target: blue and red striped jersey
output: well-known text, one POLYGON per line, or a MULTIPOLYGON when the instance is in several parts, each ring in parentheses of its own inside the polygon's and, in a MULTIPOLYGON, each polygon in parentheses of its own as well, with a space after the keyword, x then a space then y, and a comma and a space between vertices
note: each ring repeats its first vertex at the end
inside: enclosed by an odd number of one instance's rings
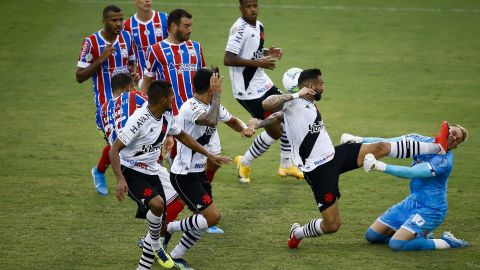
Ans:
POLYGON ((148 47, 154 44, 159 42, 168 37, 167 24, 168 15, 165 13, 154 11, 152 17, 149 21, 143 22, 138 19, 136 14, 131 17, 125 21, 123 26, 125 31, 128 31, 132 37, 134 42, 134 46, 135 54, 137 61, 138 72, 142 79, 143 76, 143 71, 146 67, 146 56, 148 47))
MULTIPOLYGON (((111 77, 118 73, 128 73, 128 61, 136 60, 133 48, 133 42, 130 34, 126 31, 121 31, 113 45, 115 49, 114 53, 105 61, 102 63, 100 68, 92 75, 94 96, 95 105, 98 108, 106 102, 113 98, 111 86, 111 77)), ((103 38, 100 31, 99 31, 84 39, 77 66, 81 68, 85 68, 89 66, 100 57, 108 42, 103 38)))
POLYGON ((197 69, 205 67, 204 57, 200 43, 188 40, 179 44, 172 44, 164 40, 151 46, 148 50, 147 55, 147 59, 145 75, 151 77, 157 76, 157 79, 161 79, 171 83, 175 96, 172 106, 173 114, 177 115, 182 104, 187 100, 193 96, 193 77, 197 69))
POLYGON ((123 92, 120 96, 105 103, 96 111, 96 122, 99 129, 103 132, 105 139, 109 145, 113 144, 117 137, 118 132, 124 127, 130 115, 138 108, 143 106, 146 101, 146 97, 141 94, 141 92, 135 91, 123 92))

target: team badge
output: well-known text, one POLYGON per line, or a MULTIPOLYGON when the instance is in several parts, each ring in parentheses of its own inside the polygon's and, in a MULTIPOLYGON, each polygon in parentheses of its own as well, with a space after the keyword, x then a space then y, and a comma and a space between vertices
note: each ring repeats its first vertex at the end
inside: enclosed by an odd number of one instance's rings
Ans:
POLYGON ((93 58, 92 54, 90 53, 89 53, 85 55, 85 58, 87 62, 90 62, 93 58))
POLYGON ((122 56, 123 58, 127 58, 128 56, 128 52, 126 48, 122 48, 124 49, 121 49, 122 56))
POLYGON ((156 37, 162 37, 163 33, 162 28, 160 27, 155 29, 155 33, 156 37))
POLYGON ((146 61, 146 65, 147 69, 150 69, 151 65, 149 61, 146 61))
POLYGON ((150 33, 150 32, 147 28, 144 32, 144 34, 148 36, 150 33))
POLYGON ((196 54, 195 49, 191 48, 190 48, 189 47, 188 52, 190 56, 195 56, 195 52, 196 54))

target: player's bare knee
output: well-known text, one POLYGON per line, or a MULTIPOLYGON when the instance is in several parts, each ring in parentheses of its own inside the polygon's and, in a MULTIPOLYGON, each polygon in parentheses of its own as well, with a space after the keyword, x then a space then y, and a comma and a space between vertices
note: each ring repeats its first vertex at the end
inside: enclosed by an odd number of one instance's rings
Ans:
POLYGON ((164 201, 160 197, 156 197, 152 199, 151 199, 148 205, 150 209, 155 215, 160 216, 163 214, 164 210, 164 201))
POLYGON ((324 219, 323 221, 322 228, 323 232, 326 233, 334 233, 338 231, 340 229, 341 223, 339 219, 327 220, 324 219))
POLYGON ((221 213, 218 211, 213 211, 209 213, 205 217, 207 221, 207 223, 209 227, 216 225, 220 221, 221 217, 221 213))
POLYGON ((382 157, 388 155, 390 151, 390 144, 385 142, 379 142, 371 145, 373 146, 372 153, 377 157, 382 157))

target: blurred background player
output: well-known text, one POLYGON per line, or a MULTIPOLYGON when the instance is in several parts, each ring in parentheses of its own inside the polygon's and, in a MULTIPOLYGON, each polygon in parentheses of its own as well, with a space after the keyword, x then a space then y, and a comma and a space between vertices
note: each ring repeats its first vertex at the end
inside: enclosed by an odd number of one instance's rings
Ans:
MULTIPOLYGON (((184 267, 188 267, 187 263, 182 258, 186 252, 201 239, 201 231, 218 223, 220 219, 220 212, 213 201, 211 181, 207 177, 205 166, 207 161, 206 157, 192 150, 181 143, 177 143, 177 154, 171 168, 171 182, 176 191, 182 198, 194 215, 179 221, 169 223, 168 228, 169 233, 183 231, 184 233, 180 241, 171 253, 172 259, 177 263, 181 263, 184 267)), ((221 94, 221 85, 223 78, 219 78, 218 68, 211 70, 202 68, 196 71, 193 81, 195 91, 194 96, 186 101, 182 106, 177 119, 181 128, 209 150, 214 140, 214 135, 218 132, 216 127, 218 122, 223 122, 236 131, 241 133, 243 137, 250 137, 255 133, 254 129, 247 127, 244 122, 230 114, 227 109, 220 104, 221 94)))
POLYGON ((299 93, 270 96, 262 102, 265 110, 278 112, 259 123, 259 127, 270 121, 283 121, 287 135, 292 145, 294 163, 305 173, 305 179, 312 189, 317 204, 323 219, 314 219, 303 226, 297 223, 292 223, 288 243, 289 248, 297 248, 301 240, 305 237, 317 237, 324 234, 329 234, 337 232, 341 225, 338 202, 341 195, 338 183, 340 174, 356 169, 363 165, 365 154, 372 153, 378 158, 387 156, 399 158, 406 158, 420 154, 445 153, 448 148, 447 142, 448 132, 448 127, 443 125, 439 137, 442 144, 419 142, 415 144, 409 141, 389 143, 381 142, 370 144, 364 144, 356 143, 339 145, 334 147, 326 129, 324 122, 315 102, 320 100, 324 91, 324 83, 321 71, 317 69, 308 69, 301 72, 298 81, 299 93))
MULTIPOLYGON (((121 73, 130 73, 134 79, 137 78, 135 66, 135 58, 132 39, 128 32, 122 31, 123 13, 119 7, 111 5, 104 8, 102 20, 104 27, 103 29, 91 35, 84 40, 77 65, 76 78, 80 84, 91 77, 93 82, 94 100, 97 109, 105 103, 113 98, 111 83, 111 77, 116 74, 121 73)), ((98 165, 91 170, 94 183, 95 189, 100 195, 108 195, 105 172, 109 164, 108 152, 111 146, 107 145, 104 149, 98 165)))
MULTIPOLYGON (((269 96, 282 94, 265 72, 264 69, 275 69, 275 58, 279 59, 282 55, 282 49, 276 48, 264 49, 264 28, 262 23, 257 20, 258 12, 258 0, 240 0, 240 11, 242 15, 233 25, 230 30, 224 58, 224 64, 230 67, 230 77, 232 84, 233 95, 242 106, 254 117, 258 119, 264 119, 272 113, 264 110, 262 106, 262 101, 269 96)), ((281 162, 278 171, 279 176, 292 176, 303 179, 303 174, 291 162, 291 147, 281 125, 267 125, 264 132, 257 136, 251 146, 243 156, 237 156, 234 161, 238 168, 238 175, 241 183, 251 183, 250 173, 253 161, 267 151, 276 140, 281 139, 281 162)))
POLYGON ((146 68, 146 58, 148 47, 163 40, 168 36, 167 25, 167 21, 168 17, 167 13, 156 11, 152 9, 152 0, 132 0, 136 10, 136 13, 123 23, 124 30, 129 32, 133 39, 135 54, 137 61, 137 71, 139 75, 139 86, 141 86, 143 76, 143 72, 146 68))
MULTIPOLYGON (((447 212, 447 189, 448 179, 453 167, 453 151, 448 151, 446 155, 414 155, 411 167, 392 165, 376 160, 372 154, 365 155, 364 168, 366 172, 379 171, 401 178, 410 179, 410 192, 409 196, 383 213, 368 229, 365 236, 370 243, 388 243, 391 249, 397 251, 428 250, 465 247, 469 246, 468 242, 456 238, 449 232, 444 232, 441 239, 429 239, 429 234, 444 222, 447 212)), ((363 138, 343 133, 341 143, 354 142, 363 143, 411 141, 416 142, 434 142, 435 138, 414 134, 409 134, 394 138, 387 139, 379 138, 363 138)), ((452 150, 456 148, 468 138, 468 131, 460 125, 449 125, 448 148, 452 150)))
POLYGON ((230 162, 228 158, 211 154, 190 136, 181 130, 174 120, 171 112, 173 95, 171 85, 164 81, 154 81, 148 89, 148 104, 136 110, 119 133, 109 153, 112 166, 118 181, 116 197, 119 201, 123 200, 127 191, 136 202, 148 206, 146 217, 148 226, 148 232, 143 250, 137 269, 150 269, 152 261, 144 259, 152 255, 156 258, 160 265, 166 268, 172 268, 174 263, 168 254, 164 251, 160 241, 160 234, 165 206, 165 197, 163 188, 158 175, 159 165, 157 161, 160 155, 161 147, 165 140, 167 134, 171 134, 185 145, 206 156, 218 165, 230 162))

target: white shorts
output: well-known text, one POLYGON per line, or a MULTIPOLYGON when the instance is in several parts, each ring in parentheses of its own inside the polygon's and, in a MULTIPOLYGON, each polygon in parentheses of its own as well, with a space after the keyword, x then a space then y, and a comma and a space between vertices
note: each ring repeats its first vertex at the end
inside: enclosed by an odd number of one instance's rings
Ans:
POLYGON ((175 190, 171 184, 170 179, 170 175, 168 171, 165 167, 161 166, 160 167, 158 173, 158 175, 162 183, 162 186, 164 190, 166 201, 166 205, 170 204, 173 201, 177 198, 178 194, 175 190))

